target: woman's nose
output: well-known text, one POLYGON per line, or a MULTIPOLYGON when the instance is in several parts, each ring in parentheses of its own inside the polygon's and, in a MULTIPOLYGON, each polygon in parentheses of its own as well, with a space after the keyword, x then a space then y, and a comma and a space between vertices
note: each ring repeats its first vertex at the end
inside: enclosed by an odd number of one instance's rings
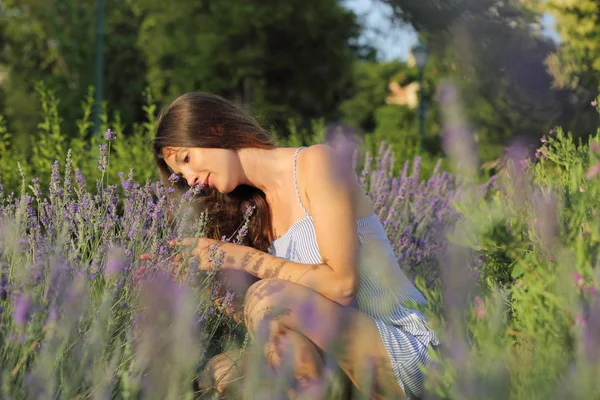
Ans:
POLYGON ((196 175, 196 177, 191 177, 187 178, 188 185, 190 186, 190 187, 195 185, 198 184, 199 179, 196 175))

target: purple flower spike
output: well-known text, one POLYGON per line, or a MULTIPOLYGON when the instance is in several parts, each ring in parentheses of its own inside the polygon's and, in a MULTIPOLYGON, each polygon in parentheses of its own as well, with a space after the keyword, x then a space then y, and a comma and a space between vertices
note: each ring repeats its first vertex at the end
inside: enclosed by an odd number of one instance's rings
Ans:
POLYGON ((27 297, 23 295, 19 295, 15 301, 13 312, 13 317, 14 321, 17 326, 24 326, 27 322, 29 318, 31 310, 31 305, 30 301, 27 297))
POLYGON ((174 183, 178 182, 180 178, 178 174, 173 173, 168 179, 170 182, 174 183))
POLYGON ((125 268, 125 256, 123 250, 120 248, 111 248, 109 251, 107 263, 105 272, 107 277, 113 277, 121 273, 125 268))
POLYGON ((104 137, 106 141, 112 141, 116 139, 116 133, 111 130, 112 129, 107 129, 107 130, 104 137))
POLYGON ((107 148, 106 144, 100 144, 99 147, 100 154, 98 166, 98 170, 101 171, 106 171, 108 162, 107 149, 107 148))

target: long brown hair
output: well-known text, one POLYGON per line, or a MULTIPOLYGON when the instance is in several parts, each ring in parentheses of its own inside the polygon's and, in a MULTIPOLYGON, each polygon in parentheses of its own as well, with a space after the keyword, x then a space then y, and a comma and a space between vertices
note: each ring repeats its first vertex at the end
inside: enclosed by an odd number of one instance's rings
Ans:
MULTIPOLYGON (((244 148, 272 149, 276 147, 274 142, 268 134, 244 108, 219 96, 202 92, 189 92, 177 98, 161 112, 157 122, 156 137, 152 143, 161 181, 168 186, 175 186, 176 196, 180 197, 189 187, 185 179, 180 179, 175 184, 168 181, 172 172, 164 160, 163 150, 167 147, 191 147, 214 148, 236 150, 244 148)), ((213 188, 203 189, 194 203, 197 214, 204 211, 208 212, 210 221, 207 236, 217 240, 224 236, 232 236, 243 222, 243 214, 248 206, 254 206, 255 210, 249 226, 244 244, 266 252, 273 237, 271 219, 271 211, 263 191, 247 185, 240 185, 230 193, 224 194, 213 188)))

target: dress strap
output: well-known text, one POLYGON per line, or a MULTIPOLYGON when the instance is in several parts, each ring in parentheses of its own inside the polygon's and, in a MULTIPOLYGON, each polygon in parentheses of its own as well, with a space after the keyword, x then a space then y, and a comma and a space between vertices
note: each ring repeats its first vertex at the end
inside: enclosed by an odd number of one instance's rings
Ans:
POLYGON ((306 216, 310 216, 309 215, 302 203, 298 186, 297 181, 296 169, 297 159, 298 152, 305 147, 300 147, 295 151, 294 155, 293 164, 293 172, 294 184, 298 201, 302 208, 306 216))

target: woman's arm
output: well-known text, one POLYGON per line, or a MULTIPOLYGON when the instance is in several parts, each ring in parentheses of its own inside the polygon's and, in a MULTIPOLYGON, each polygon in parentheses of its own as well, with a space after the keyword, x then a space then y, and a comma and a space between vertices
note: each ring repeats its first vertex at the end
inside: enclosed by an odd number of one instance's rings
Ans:
POLYGON ((313 219, 318 244, 322 260, 322 264, 302 264, 282 259, 249 247, 228 243, 220 244, 226 255, 222 268, 243 269, 261 279, 272 278, 285 279, 308 287, 339 304, 348 305, 353 300, 358 281, 357 266, 357 243, 356 218, 353 205, 353 191, 355 187, 356 176, 346 163, 341 162, 333 149, 325 145, 315 145, 303 150, 302 167, 299 177, 300 188, 304 187, 309 203, 307 208, 313 219))

